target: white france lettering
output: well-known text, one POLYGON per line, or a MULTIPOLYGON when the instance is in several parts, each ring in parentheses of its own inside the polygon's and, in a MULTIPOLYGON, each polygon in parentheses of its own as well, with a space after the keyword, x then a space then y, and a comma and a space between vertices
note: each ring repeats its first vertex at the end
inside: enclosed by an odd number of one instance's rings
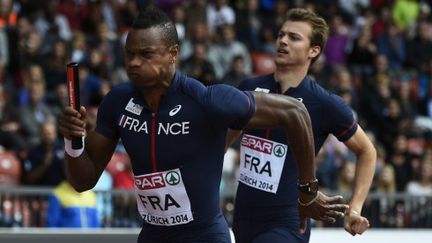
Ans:
POLYGON ((187 122, 175 123, 167 123, 164 125, 163 123, 159 123, 158 131, 158 135, 162 134, 169 135, 177 135, 182 134, 180 135, 189 134, 189 126, 190 122, 188 120, 187 122))
POLYGON ((137 119, 127 116, 125 116, 125 121, 122 126, 121 124, 120 124, 122 127, 127 129, 131 131, 138 132, 144 131, 147 135, 148 133, 148 129, 147 124, 145 121, 142 123, 137 119))
POLYGON ((132 130, 136 132, 138 131, 139 121, 140 120, 134 119, 133 120, 130 127, 133 128, 129 130, 132 130))
POLYGON ((123 127, 125 127, 129 126, 129 131, 130 129, 130 127, 131 123, 134 119, 130 117, 126 116, 126 120, 123 127))
POLYGON ((145 120, 140 127, 137 132, 139 132, 144 131, 147 135, 148 133, 147 123, 145 120))

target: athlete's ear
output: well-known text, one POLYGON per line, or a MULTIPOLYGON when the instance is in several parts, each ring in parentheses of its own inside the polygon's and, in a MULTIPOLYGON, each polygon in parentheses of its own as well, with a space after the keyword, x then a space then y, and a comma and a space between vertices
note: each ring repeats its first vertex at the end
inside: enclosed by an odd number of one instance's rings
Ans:
POLYGON ((310 48, 309 53, 309 58, 313 59, 318 56, 321 52, 321 50, 320 46, 314 46, 310 48))
POLYGON ((170 58, 172 63, 175 63, 178 57, 179 53, 179 45, 177 44, 174 45, 169 47, 170 58))

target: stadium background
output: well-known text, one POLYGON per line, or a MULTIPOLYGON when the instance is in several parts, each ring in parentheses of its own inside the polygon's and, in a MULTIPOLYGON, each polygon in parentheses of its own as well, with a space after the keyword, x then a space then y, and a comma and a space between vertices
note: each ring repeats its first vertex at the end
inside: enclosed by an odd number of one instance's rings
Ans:
MULTIPOLYGON (((112 86, 128 80, 123 65, 122 47, 128 30, 139 9, 152 2, 167 11, 175 22, 180 37, 181 57, 177 65, 179 70, 199 79, 205 84, 224 83, 235 86, 243 78, 272 72, 275 37, 287 8, 304 7, 313 9, 328 21, 330 28, 328 44, 319 60, 311 68, 310 73, 322 86, 344 98, 376 146, 378 153, 377 169, 371 192, 362 213, 371 220, 372 230, 359 238, 352 238, 341 229, 342 222, 329 226, 314 222, 313 241, 329 232, 332 237, 361 242, 372 242, 376 239, 394 237, 401 241, 405 239, 431 239, 432 215, 432 21, 430 0, 354 0, 350 1, 272 0, 173 0, 147 1, 117 0, 56 0, 50 1, 0 0, 0 225, 3 239, 16 239, 26 236, 25 231, 33 238, 49 236, 51 227, 57 227, 47 211, 54 210, 52 201, 64 199, 60 193, 53 195, 53 190, 63 179, 61 138, 57 134, 55 118, 66 104, 65 65, 71 61, 80 62, 81 101, 92 113, 88 128, 94 127, 94 116, 101 98, 112 86), (413 233, 410 229, 424 229, 413 233)), ((120 143, 113 158, 90 198, 96 198, 92 206, 97 211, 98 229, 106 235, 124 232, 134 239, 140 223, 135 207, 129 161, 120 143), (125 231, 103 231, 112 228, 125 231)), ((326 141, 317 159, 317 175, 323 189, 332 193, 342 193, 348 198, 353 177, 355 158, 333 136, 326 141)), ((237 148, 233 147, 226 156, 223 181, 221 185, 222 207, 229 223, 232 219, 233 201, 235 199, 237 148)), ((84 230, 91 224, 78 224, 74 226, 84 230)), ((76 230, 71 236, 79 235, 76 230)), ((92 234, 85 230, 86 236, 92 234)))

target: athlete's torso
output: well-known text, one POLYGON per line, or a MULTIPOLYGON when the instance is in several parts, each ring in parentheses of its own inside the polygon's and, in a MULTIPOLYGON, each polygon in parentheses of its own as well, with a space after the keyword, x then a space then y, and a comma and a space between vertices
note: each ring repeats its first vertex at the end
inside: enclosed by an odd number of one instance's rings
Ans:
POLYGON ((205 87, 200 83, 177 72, 166 95, 162 98, 157 112, 150 111, 140 93, 130 84, 125 84, 115 88, 104 99, 98 111, 98 123, 96 131, 111 139, 121 139, 131 159, 133 170, 139 210, 144 219, 144 229, 155 234, 160 233, 160 239, 168 238, 175 235, 179 238, 183 234, 198 228, 205 228, 218 221, 221 213, 219 205, 219 186, 221 174, 226 132, 228 127, 239 128, 243 127, 251 116, 255 105, 249 95, 224 85, 220 85, 209 88, 205 87))
MULTIPOLYGON (((277 191, 273 193, 248 186, 247 183, 239 183, 236 199, 235 215, 235 219, 247 219, 260 221, 284 222, 282 223, 298 221, 297 201, 298 196, 297 187, 297 182, 298 178, 297 167, 290 150, 290 146, 288 145, 284 164, 281 173, 277 191)), ((357 128, 357 124, 353 118, 351 110, 341 98, 328 92, 307 76, 298 87, 289 89, 285 94, 297 99, 305 105, 309 113, 312 122, 315 146, 315 152, 317 153, 323 144, 329 134, 333 134, 341 141, 345 141, 353 135, 357 128)), ((279 144, 286 144, 287 139, 285 130, 281 128, 274 129, 246 130, 244 136, 256 136, 251 138, 263 143, 270 142, 269 147, 281 146, 279 144), (267 139, 260 141, 257 137, 267 139)), ((253 90, 272 93, 280 93, 279 85, 274 79, 273 74, 243 81, 239 87, 241 90, 253 90)), ((254 166, 250 166, 254 163, 243 163, 243 172, 252 171, 251 173, 262 172, 261 176, 269 178, 269 174, 265 175, 266 170, 263 170, 263 166, 267 166, 267 170, 270 166, 277 168, 278 164, 271 165, 272 160, 267 164, 265 158, 256 166, 258 159, 254 166)), ((274 160, 278 158, 275 153, 283 150, 273 150, 273 155, 274 160)), ((275 175, 275 171, 272 171, 271 177, 275 175)), ((242 156, 251 156, 246 154, 242 156)))

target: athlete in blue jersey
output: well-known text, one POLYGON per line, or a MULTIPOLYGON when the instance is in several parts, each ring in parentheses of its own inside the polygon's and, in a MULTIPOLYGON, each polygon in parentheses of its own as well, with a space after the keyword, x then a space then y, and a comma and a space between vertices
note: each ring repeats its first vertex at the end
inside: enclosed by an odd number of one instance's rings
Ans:
MULTIPOLYGON (((370 187, 375 168, 376 152, 372 144, 361 128, 354 119, 351 109, 340 97, 328 92, 313 80, 307 76, 309 65, 318 57, 326 43, 328 28, 326 22, 320 17, 310 11, 302 9, 293 9, 287 12, 286 19, 279 32, 277 40, 277 53, 275 57, 276 71, 272 74, 243 81, 240 85, 240 89, 282 94, 295 98, 305 105, 311 118, 315 145, 315 152, 318 152, 330 133, 343 142, 356 154, 358 159, 353 194, 349 204, 349 208, 345 212, 345 229, 353 235, 363 233, 369 226, 368 220, 360 215, 362 207, 370 187)), ((318 194, 318 180, 303 181, 298 175, 292 148, 296 141, 288 139, 290 143, 286 145, 287 138, 280 128, 257 129, 246 129, 241 140, 240 159, 240 174, 235 206, 233 229, 237 243, 274 243, 285 242, 289 243, 302 242, 308 242, 310 234, 310 224, 306 229, 306 222, 303 213, 308 202, 302 199, 303 194, 318 194), (270 152, 271 147, 278 148, 277 153, 270 152), (300 218, 297 208, 299 203, 300 209, 300 218), (260 147, 252 145, 261 143, 260 147), (298 230, 300 223, 302 231, 298 230)), ((239 135, 233 131, 228 135, 229 144, 239 135)))
MULTIPOLYGON (((125 48, 126 69, 131 82, 114 87, 104 98, 98 110, 97 125, 94 131, 85 134, 86 110, 83 106, 77 111, 66 107, 59 120, 60 130, 65 137, 66 167, 68 179, 73 187, 79 191, 89 190, 94 186, 110 159, 118 140, 121 139, 131 159, 138 210, 143 219, 143 226, 137 242, 230 242, 228 226, 221 212, 219 204, 219 191, 226 136, 228 128, 237 129, 252 127, 270 127, 281 126, 287 130, 289 139, 297 142, 292 147, 296 158, 300 163, 300 176, 305 182, 314 178, 314 149, 310 119, 304 106, 294 99, 278 95, 268 95, 261 93, 243 92, 229 86, 221 85, 206 87, 196 80, 175 71, 175 61, 179 53, 178 39, 174 24, 163 12, 154 8, 149 8, 137 17, 127 38, 125 48), (72 149, 69 138, 74 137, 85 137, 85 145, 82 150, 72 149)), ((340 214, 347 206, 342 204, 331 204, 325 195, 320 195, 309 207, 308 217, 319 218, 331 218, 340 214)), ((313 196, 306 195, 304 200, 313 200, 313 196)))

